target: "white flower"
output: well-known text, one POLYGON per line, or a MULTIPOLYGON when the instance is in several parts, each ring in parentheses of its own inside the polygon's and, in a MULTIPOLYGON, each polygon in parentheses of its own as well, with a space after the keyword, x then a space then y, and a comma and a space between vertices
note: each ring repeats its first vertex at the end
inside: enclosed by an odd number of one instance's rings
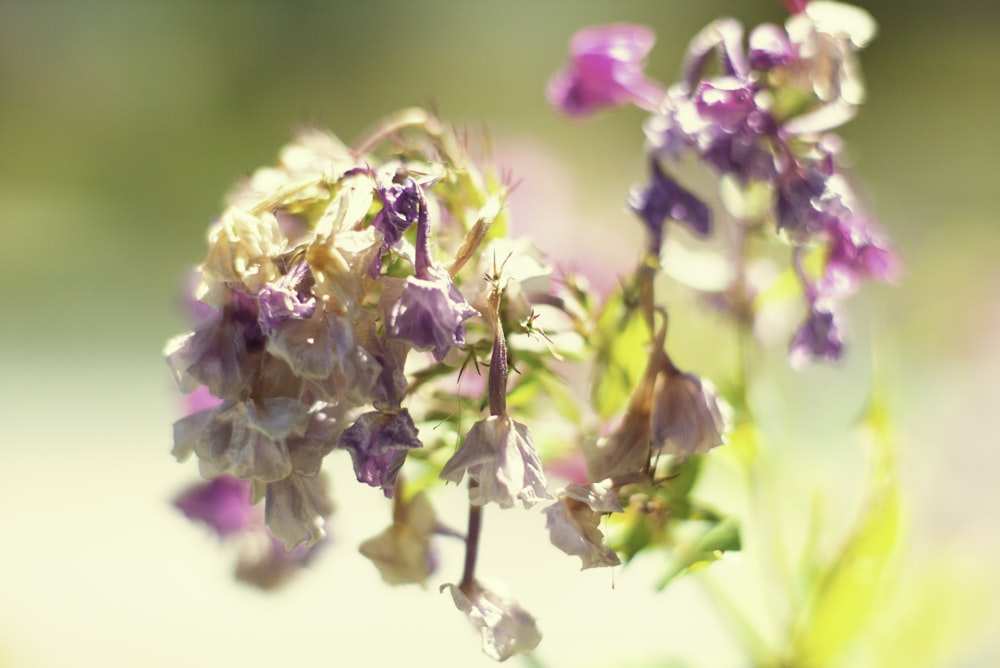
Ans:
POLYGON ((498 661, 503 661, 517 653, 528 653, 538 645, 541 639, 541 634, 533 617, 517 604, 483 588, 477 583, 473 583, 464 589, 451 584, 446 584, 441 587, 441 591, 448 588, 458 609, 467 615, 472 624, 481 630, 484 653, 498 661))
POLYGON ((445 465, 439 475, 442 479, 460 484, 466 472, 479 484, 470 488, 470 504, 483 505, 490 501, 496 502, 503 508, 513 507, 515 500, 521 500, 526 509, 543 499, 549 498, 540 461, 534 447, 530 433, 525 425, 515 422, 506 416, 491 416, 473 425, 460 448, 445 465))
POLYGON ((610 480, 584 486, 572 484, 557 494, 559 500, 545 508, 550 539, 555 546, 568 554, 580 557, 582 564, 581 570, 601 566, 613 566, 621 563, 617 554, 604 543, 604 537, 598 526, 602 514, 609 512, 623 512, 610 480))

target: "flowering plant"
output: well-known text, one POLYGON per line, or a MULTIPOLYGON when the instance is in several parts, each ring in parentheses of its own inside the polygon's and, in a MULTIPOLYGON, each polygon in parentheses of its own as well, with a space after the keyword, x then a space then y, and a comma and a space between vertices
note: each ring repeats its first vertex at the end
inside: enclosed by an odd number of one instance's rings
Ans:
MULTIPOLYGON (((542 637, 533 617, 513 601, 485 587, 475 571, 485 505, 542 507, 552 544, 589 568, 618 565, 644 552, 661 551, 670 560, 659 586, 742 548, 737 520, 695 495, 700 471, 721 444, 738 450, 750 466, 759 436, 748 398, 748 359, 716 385, 686 368, 667 348, 668 311, 657 294, 665 273, 684 281, 724 315, 744 350, 753 346, 791 296, 803 300, 799 327, 785 332, 793 365, 841 358, 844 343, 838 303, 867 279, 893 280, 900 262, 854 193, 833 130, 856 113, 864 95, 855 55, 874 35, 874 23, 864 11, 831 2, 793 3, 785 26, 758 25, 744 45, 743 27, 732 18, 715 21, 691 40, 679 82, 665 87, 642 71, 655 39, 649 27, 622 24, 582 30, 572 41, 570 65, 550 81, 549 98, 558 111, 577 118, 614 105, 633 104, 651 112, 644 126, 649 180, 626 198, 647 236, 637 267, 610 295, 596 295, 582 276, 555 273, 528 239, 509 239, 504 205, 510 181, 477 165, 465 140, 437 118, 416 108, 391 116, 350 147, 321 129, 302 132, 282 151, 276 166, 260 169, 228 195, 228 207, 209 230, 209 249, 192 292, 196 329, 167 343, 166 358, 180 388, 192 393, 191 413, 174 424, 174 456, 182 461, 194 456, 207 482, 192 486, 175 501, 182 512, 226 537, 247 536, 236 576, 261 587, 275 587, 304 566, 323 543, 333 506, 324 472, 336 450, 348 451, 357 479, 392 499, 391 524, 360 546, 388 584, 426 583, 435 573, 434 537, 453 537, 465 543, 464 568, 456 582, 441 585, 481 634, 485 653, 499 660, 534 649, 542 637), (669 268, 674 221, 695 238, 717 240, 726 270, 711 286, 669 268), (433 507, 447 498, 440 481, 467 485, 468 525, 464 532, 440 524, 433 507), (701 196, 680 182, 689 156, 709 170, 719 194, 701 196), (762 281, 752 269, 756 259, 773 257, 775 248, 787 254, 787 268, 762 281), (588 393, 565 382, 582 368, 593 378, 588 393), (565 482, 554 490, 547 477, 565 482)), ((826 601, 819 588, 788 643, 793 658, 819 663, 843 648, 813 629, 826 601)), ((892 525, 891 466, 885 449, 874 501, 892 525)))

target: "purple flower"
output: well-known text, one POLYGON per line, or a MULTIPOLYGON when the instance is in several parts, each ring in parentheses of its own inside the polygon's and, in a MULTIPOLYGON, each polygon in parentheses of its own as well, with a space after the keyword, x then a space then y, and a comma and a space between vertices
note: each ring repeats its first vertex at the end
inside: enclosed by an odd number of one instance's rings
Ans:
POLYGON ((778 230, 785 230, 795 239, 805 239, 820 233, 834 222, 843 209, 838 196, 828 188, 829 175, 818 169, 810 169, 793 173, 779 185, 776 197, 775 211, 778 230))
POLYGON ((572 116, 585 116, 605 107, 632 103, 644 109, 651 110, 657 107, 663 95, 661 86, 646 76, 643 70, 645 59, 655 42, 655 33, 646 26, 626 24, 615 24, 588 28, 576 33, 571 42, 571 64, 567 70, 557 74, 550 80, 547 91, 549 101, 559 112, 572 116))
POLYGON ((230 302, 214 319, 202 324, 192 332, 175 337, 168 342, 164 351, 167 361, 180 388, 186 392, 192 391, 200 385, 207 386, 212 395, 222 398, 237 398, 246 387, 258 356, 266 342, 257 321, 257 309, 252 300, 241 293, 232 290, 228 298, 230 302))
POLYGON ((338 446, 350 452, 358 481, 374 487, 381 487, 387 498, 392 496, 396 478, 404 462, 409 449, 422 447, 417 430, 408 412, 404 410, 395 414, 372 412, 361 415, 354 424, 343 433, 338 446))
POLYGON ((703 237, 708 236, 711 230, 711 214, 707 206, 692 194, 683 188, 663 171, 657 159, 653 158, 650 162, 651 181, 647 186, 633 189, 629 197, 629 206, 648 226, 654 238, 654 251, 658 252, 664 223, 668 217, 686 224, 693 232, 703 237))
POLYGON ((251 501, 251 483, 231 476, 223 475, 210 481, 197 483, 189 487, 176 498, 173 503, 188 519, 208 525, 221 537, 242 532, 250 528, 255 523, 255 515, 251 501))
POLYGON ((409 227, 420 219, 427 217, 427 206, 421 187, 410 177, 406 176, 386 187, 378 186, 377 193, 384 207, 375 215, 371 224, 383 234, 386 245, 390 246, 398 242, 409 227))
POLYGON ((723 18, 713 22, 701 30, 689 43, 682 69, 682 87, 685 92, 691 92, 703 74, 710 57, 715 54, 722 75, 746 79, 749 71, 742 45, 743 27, 739 21, 731 18, 723 18))
POLYGON ((772 180, 777 172, 771 145, 777 131, 776 124, 768 112, 756 104, 756 84, 731 77, 722 77, 700 83, 693 98, 697 111, 706 124, 695 138, 699 156, 721 174, 731 174, 744 183, 750 180, 772 180))
POLYGON ((527 508, 550 496, 547 491, 543 471, 529 431, 525 425, 515 422, 508 417, 494 415, 478 422, 471 428, 461 446, 444 466, 440 474, 441 479, 459 484, 466 473, 479 484, 470 488, 470 503, 481 506, 493 500, 503 508, 512 507, 517 499, 527 508))
POLYGON ((289 272, 273 283, 265 285, 257 295, 259 313, 258 318, 261 330, 265 335, 269 335, 283 323, 291 319, 309 319, 316 309, 316 301, 309 291, 312 281, 308 264, 300 261, 289 272))
POLYGON ((779 26, 768 23, 759 25, 751 31, 749 38, 749 57, 751 68, 757 71, 766 71, 790 64, 796 57, 796 48, 791 44, 785 31, 779 26))
POLYGON ((844 297, 855 292, 860 281, 870 279, 886 282, 891 282, 898 278, 901 271, 901 263, 897 255, 869 221, 862 216, 848 215, 835 220, 827 229, 830 238, 825 273, 818 286, 821 293, 827 296, 844 297))
POLYGON ((792 337, 789 352, 790 363, 795 368, 803 368, 809 361, 820 360, 834 362, 840 359, 843 351, 843 343, 838 316, 829 306, 814 303, 806 320, 792 337))
POLYGON ((408 277, 399 299, 390 312, 386 326, 386 336, 408 342, 417 350, 431 350, 437 361, 442 361, 452 347, 465 345, 465 320, 480 314, 462 296, 446 271, 439 267, 431 266, 426 272, 430 278, 408 277))

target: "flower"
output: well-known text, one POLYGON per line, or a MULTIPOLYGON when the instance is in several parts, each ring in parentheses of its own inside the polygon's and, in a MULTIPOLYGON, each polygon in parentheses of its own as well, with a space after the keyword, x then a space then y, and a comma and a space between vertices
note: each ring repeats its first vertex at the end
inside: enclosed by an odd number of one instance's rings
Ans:
MULTIPOLYGON (((683 188, 663 171, 657 159, 653 158, 650 162, 651 182, 645 187, 632 189, 628 203, 631 209, 646 223, 655 239, 662 239, 662 230, 667 217, 686 224, 693 232, 703 237, 708 236, 711 230, 711 214, 707 206, 692 194, 683 188)), ((657 250, 660 244, 653 241, 657 250)))
POLYGON ((264 527, 240 536, 239 545, 240 549, 235 574, 237 580, 265 590, 270 590, 279 587, 310 564, 321 547, 326 543, 325 539, 311 547, 302 544, 291 550, 286 549, 282 541, 270 534, 264 527))
POLYGON ((503 508, 513 507, 515 500, 520 500, 527 509, 542 499, 549 498, 542 468, 529 431, 525 425, 516 422, 505 415, 493 415, 476 423, 469 431, 460 447, 444 466, 439 477, 450 482, 460 483, 466 472, 478 484, 470 487, 469 500, 473 505, 483 505, 491 501, 498 503, 503 508))
POLYGON ((671 365, 659 375, 654 392, 652 419, 652 437, 655 448, 682 461, 695 454, 702 454, 725 442, 722 436, 725 426, 715 392, 710 383, 693 374, 681 372, 671 365))
POLYGON ((395 512, 392 525, 380 534, 363 542, 359 548, 360 552, 374 563, 386 583, 393 585, 425 582, 432 572, 434 564, 430 548, 430 539, 434 532, 437 522, 433 509, 424 492, 420 492, 407 502, 400 502, 395 512))
POLYGON ((534 618, 516 603, 483 588, 480 584, 474 582, 463 588, 450 584, 442 585, 441 591, 448 589, 457 608, 468 616, 473 625, 481 630, 483 652, 495 660, 502 661, 517 653, 528 653, 538 645, 541 639, 541 635, 534 618))
POLYGON ((617 554, 604 543, 604 537, 598 526, 602 513, 623 512, 610 479, 584 486, 572 484, 557 493, 558 500, 544 509, 551 542, 555 546, 568 554, 580 557, 582 563, 581 570, 601 566, 613 566, 622 563, 617 554))
POLYGON ((838 317, 831 307, 817 302, 813 304, 805 321, 794 334, 790 343, 789 358, 791 365, 796 368, 803 368, 810 360, 823 360, 833 362, 839 360, 843 351, 843 341, 838 317))
POLYGON ((269 335, 283 323, 291 319, 309 319, 316 309, 316 300, 308 291, 312 282, 308 264, 300 261, 286 274, 273 283, 266 284, 257 294, 257 298, 259 313, 258 317, 261 330, 265 335, 269 335))
POLYGON ((326 536, 324 529, 326 518, 333 512, 333 506, 326 489, 325 479, 321 476, 307 477, 292 473, 281 480, 267 484, 265 494, 265 521, 273 536, 284 541, 285 549, 291 550, 300 544, 310 548, 326 536))
POLYGON ((861 280, 870 279, 886 282, 893 282, 901 273, 901 262, 896 254, 872 223, 861 215, 843 215, 827 227, 829 237, 826 268, 818 287, 820 292, 826 296, 843 297, 854 293, 861 280))
POLYGON ((399 299, 390 311, 386 326, 386 336, 408 342, 417 350, 430 350, 438 362, 442 361, 452 347, 465 345, 465 321, 479 314, 462 296, 446 271, 442 267, 430 266, 427 270, 428 278, 413 276, 407 278, 399 299))
POLYGON ((571 64, 567 70, 556 75, 549 81, 547 93, 550 102, 559 112, 572 116, 585 116, 605 107, 631 103, 648 110, 656 109, 662 96, 662 87, 643 72, 644 62, 656 39, 653 31, 644 25, 614 24, 587 28, 576 33, 571 42, 571 64))
POLYGON ((417 430, 407 410, 396 413, 368 412, 360 416, 355 423, 344 432, 340 438, 339 447, 350 451, 358 481, 374 487, 381 487, 386 497, 392 496, 396 478, 404 462, 409 449, 422 447, 417 430))
POLYGON ((253 506, 251 502, 251 483, 231 476, 224 475, 209 481, 191 485, 176 498, 173 503, 189 519, 209 525, 221 538, 242 532, 251 527, 254 522, 253 506))
POLYGON ((174 426, 174 456, 181 462, 193 452, 198 456, 201 474, 208 479, 224 474, 230 474, 245 480, 257 480, 261 482, 274 482, 283 479, 292 473, 292 463, 285 440, 291 435, 303 435, 308 419, 308 407, 296 399, 284 397, 273 397, 240 401, 229 400, 215 408, 190 415, 176 422, 174 426))

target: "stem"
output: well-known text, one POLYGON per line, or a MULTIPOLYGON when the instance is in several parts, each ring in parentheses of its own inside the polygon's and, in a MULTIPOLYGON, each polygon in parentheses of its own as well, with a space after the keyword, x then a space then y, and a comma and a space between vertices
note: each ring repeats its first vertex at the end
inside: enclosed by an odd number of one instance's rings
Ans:
MULTIPOLYGON (((466 548, 463 572, 459 585, 459 589, 467 593, 469 588, 474 585, 476 579, 474 575, 482 523, 482 506, 470 504, 469 509, 469 520, 466 538, 466 548)), ((479 484, 470 479, 469 485, 470 490, 479 484)))
POLYGON ((489 315, 494 329, 494 340, 488 382, 488 392, 490 412, 492 416, 505 416, 507 411, 506 392, 508 369, 508 353, 502 324, 500 320, 499 311, 502 294, 499 275, 497 276, 488 300, 489 315))

